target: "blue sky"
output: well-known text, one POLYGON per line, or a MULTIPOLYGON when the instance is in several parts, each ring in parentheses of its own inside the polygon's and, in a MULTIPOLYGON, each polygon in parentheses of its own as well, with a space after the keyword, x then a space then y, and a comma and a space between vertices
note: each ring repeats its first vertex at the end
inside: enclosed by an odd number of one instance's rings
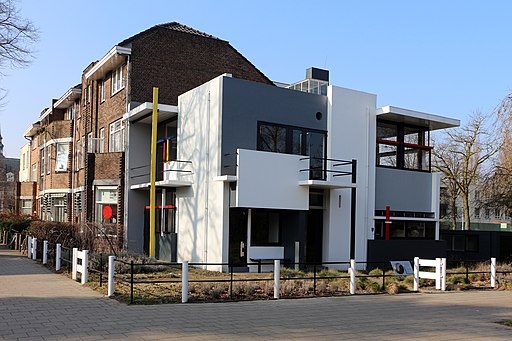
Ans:
POLYGON ((7 102, 0 114, 0 123, 7 157, 19 157, 19 149, 24 142, 23 131, 36 121, 40 112, 68 89, 79 82, 83 69, 91 62, 101 58, 112 46, 126 38, 159 23, 177 21, 228 41, 272 80, 293 82, 304 78, 306 67, 315 66, 330 69, 332 84, 378 94, 378 106, 393 105, 463 119, 474 111, 491 112, 505 95, 512 90, 510 28, 511 1, 322 1, 149 1, 100 1, 96 0, 68 1, 54 0, 50 1, 20 0, 19 4, 23 16, 31 19, 41 32, 35 61, 25 69, 3 70, 8 75, 0 79, 0 86, 9 90, 7 102))

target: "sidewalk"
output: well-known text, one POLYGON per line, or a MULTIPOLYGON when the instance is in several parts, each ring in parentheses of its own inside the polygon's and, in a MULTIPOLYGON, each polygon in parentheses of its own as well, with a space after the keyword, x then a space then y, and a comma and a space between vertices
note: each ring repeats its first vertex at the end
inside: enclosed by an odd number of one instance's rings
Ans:
POLYGON ((0 246, 0 340, 53 340, 57 339, 76 340, 245 340, 402 340, 414 339, 455 340, 511 340, 512 329, 495 323, 504 319, 512 319, 512 292, 492 291, 450 292, 446 293, 357 296, 330 298, 299 299, 229 303, 209 303, 142 306, 128 306, 107 298, 64 277, 50 272, 38 264, 0 246))

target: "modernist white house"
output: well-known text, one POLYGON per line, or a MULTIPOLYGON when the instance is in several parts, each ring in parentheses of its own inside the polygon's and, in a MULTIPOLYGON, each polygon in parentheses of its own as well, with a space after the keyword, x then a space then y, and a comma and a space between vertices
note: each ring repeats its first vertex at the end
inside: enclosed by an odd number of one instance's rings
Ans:
MULTIPOLYGON (((224 74, 179 96, 178 106, 159 105, 158 147, 159 175, 157 183, 157 256, 165 260, 210 263, 227 263, 253 272, 258 260, 279 259, 312 263, 349 261, 350 257, 362 261, 411 258, 445 251, 439 240, 439 176, 430 172, 429 131, 458 126, 458 120, 395 107, 376 108, 376 95, 328 84, 328 70, 308 69, 306 80, 285 87, 268 85, 237 79, 224 74), (384 222, 387 206, 391 222, 387 239, 384 222)), ((148 230, 149 176, 151 103, 143 103, 125 115, 127 124, 125 238, 127 248, 141 252, 147 251, 148 230)), ((222 266, 208 266, 220 270, 222 266)))

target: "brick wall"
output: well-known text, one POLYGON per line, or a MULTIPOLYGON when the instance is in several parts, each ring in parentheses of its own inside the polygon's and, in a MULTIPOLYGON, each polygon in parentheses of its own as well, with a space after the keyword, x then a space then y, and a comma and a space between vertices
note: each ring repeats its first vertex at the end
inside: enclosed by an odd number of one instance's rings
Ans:
POLYGON ((224 73, 231 73, 234 77, 263 83, 272 84, 260 71, 225 41, 185 33, 158 27, 135 37, 132 43, 132 53, 131 60, 132 64, 131 83, 131 100, 137 102, 152 102, 152 87, 159 87, 159 102, 173 105, 177 105, 177 99, 179 95, 212 79, 224 73))

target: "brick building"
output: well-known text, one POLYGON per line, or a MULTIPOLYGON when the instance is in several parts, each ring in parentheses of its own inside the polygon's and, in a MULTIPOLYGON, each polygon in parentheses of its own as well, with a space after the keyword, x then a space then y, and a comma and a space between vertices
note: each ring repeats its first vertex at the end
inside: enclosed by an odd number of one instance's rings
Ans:
POLYGON ((24 133, 30 141, 24 152, 30 160, 30 174, 21 180, 19 187, 20 210, 30 204, 40 217, 46 220, 75 222, 76 223, 91 222, 116 225, 119 237, 123 235, 125 164, 125 122, 122 117, 142 103, 152 101, 152 87, 159 87, 159 103, 163 105, 177 105, 179 95, 221 74, 229 73, 238 78, 269 84, 274 84, 233 47, 228 42, 178 23, 172 22, 152 27, 117 44, 100 59, 87 66, 81 76, 81 84, 70 89, 58 99, 52 100, 51 106, 42 112, 37 122, 24 133))

